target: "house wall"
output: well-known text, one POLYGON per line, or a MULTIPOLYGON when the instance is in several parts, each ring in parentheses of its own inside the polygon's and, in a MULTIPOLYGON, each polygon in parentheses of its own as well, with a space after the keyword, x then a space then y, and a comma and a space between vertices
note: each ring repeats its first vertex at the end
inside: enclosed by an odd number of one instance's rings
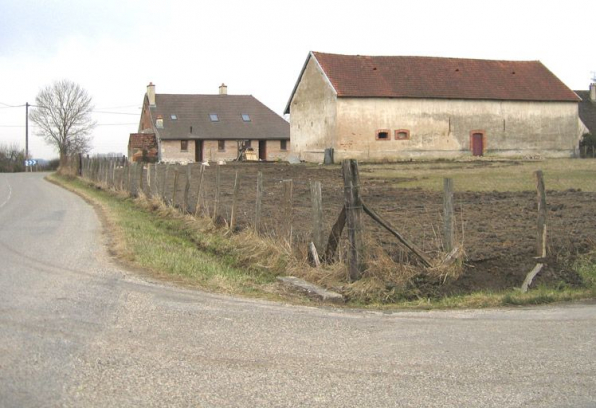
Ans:
MULTIPOLYGON (((195 161, 195 140, 189 140, 187 153, 180 150, 181 145, 180 140, 166 140, 161 142, 162 154, 162 162, 168 162, 187 163, 195 161)), ((235 160, 238 155, 238 145, 236 140, 225 140, 225 151, 218 151, 218 140, 205 140, 203 143, 203 159, 211 161, 217 161, 221 160, 228 161, 235 160)), ((280 160, 285 160, 289 153, 289 149, 285 151, 280 150, 280 140, 268 140, 266 145, 267 153, 267 160, 271 161, 280 160)), ((258 140, 252 140, 251 145, 258 157, 259 151, 259 144, 258 140)), ((290 144, 288 140, 287 147, 289 148, 290 144)))
POLYGON ((195 145, 194 141, 188 140, 188 148, 186 152, 181 151, 181 140, 161 140, 161 162, 191 163, 195 162, 195 145))
POLYGON ((520 156, 538 154, 551 157, 569 157, 574 155, 578 145, 577 102, 529 102, 410 99, 374 99, 340 98, 337 102, 337 142, 335 146, 335 159, 340 160, 347 157, 373 161, 421 157, 438 158, 471 155, 471 133, 479 132, 485 135, 484 155, 520 156), (410 140, 395 140, 394 131, 403 128, 410 132, 410 140), (380 129, 390 129, 390 140, 376 140, 376 132, 380 129))
POLYGON ((290 119, 291 151, 298 154, 303 161, 322 162, 325 148, 336 147, 336 94, 333 88, 324 75, 320 67, 314 58, 310 58, 295 92, 290 105, 291 121, 290 119))

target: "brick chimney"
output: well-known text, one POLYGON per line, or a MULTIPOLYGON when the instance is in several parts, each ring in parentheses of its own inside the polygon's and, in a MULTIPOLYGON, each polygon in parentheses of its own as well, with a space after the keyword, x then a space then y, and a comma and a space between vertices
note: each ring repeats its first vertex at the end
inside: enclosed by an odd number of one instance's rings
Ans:
POLYGON ((147 87, 147 95, 149 103, 149 104, 151 107, 155 107, 156 106, 155 97, 155 86, 151 81, 150 83, 147 87))
POLYGON ((594 82, 590 84, 589 91, 590 99, 592 102, 596 102, 596 82, 595 84, 594 82))
POLYGON ((227 95, 227 87, 223 82, 219 87, 219 94, 222 95, 227 95))

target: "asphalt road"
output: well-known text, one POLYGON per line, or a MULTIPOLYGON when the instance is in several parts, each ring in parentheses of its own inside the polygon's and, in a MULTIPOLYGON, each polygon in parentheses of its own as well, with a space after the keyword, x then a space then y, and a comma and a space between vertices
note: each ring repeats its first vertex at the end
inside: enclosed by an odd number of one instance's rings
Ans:
POLYGON ((301 307, 213 295, 149 281, 114 265, 107 254, 102 228, 93 209, 78 197, 43 180, 43 174, 0 174, 0 407, 125 407, 129 406, 242 407, 596 407, 596 305, 589 303, 521 309, 382 313, 301 307))

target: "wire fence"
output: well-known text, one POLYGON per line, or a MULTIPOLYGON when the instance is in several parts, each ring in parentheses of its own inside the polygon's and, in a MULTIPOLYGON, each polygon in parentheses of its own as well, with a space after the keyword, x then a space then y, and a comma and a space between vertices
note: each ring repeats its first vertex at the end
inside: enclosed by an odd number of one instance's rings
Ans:
MULTIPOLYGON (((166 204, 193 215, 209 218, 236 231, 249 229, 291 247, 302 256, 310 242, 322 241, 324 247, 345 203, 344 183, 340 166, 293 165, 276 163, 229 163, 222 165, 129 164, 126 160, 72 159, 71 164, 82 177, 106 189, 126 192, 132 196, 143 195, 163 200, 166 204), (314 182, 320 182, 321 197, 319 205, 313 197, 314 182)), ((475 267, 480 280, 482 274, 501 273, 531 267, 536 255, 538 204, 536 186, 532 172, 524 176, 522 185, 514 185, 511 192, 491 190, 499 181, 490 177, 481 178, 474 190, 459 191, 457 181, 453 195, 453 241, 465 250, 467 264, 475 267)), ((382 167, 363 168, 360 187, 361 199, 410 242, 433 259, 445 253, 445 197, 442 178, 437 178, 430 187, 403 188, 408 179, 383 175, 382 167)), ((564 254, 588 252, 596 242, 596 193, 574 189, 550 190, 547 179, 546 191, 547 203, 546 213, 548 229, 547 245, 549 257, 554 259, 564 254)), ((368 240, 381 248, 397 262, 414 262, 411 252, 384 228, 365 217, 364 228, 368 240)), ((324 253, 325 248, 319 248, 319 253, 324 253)))

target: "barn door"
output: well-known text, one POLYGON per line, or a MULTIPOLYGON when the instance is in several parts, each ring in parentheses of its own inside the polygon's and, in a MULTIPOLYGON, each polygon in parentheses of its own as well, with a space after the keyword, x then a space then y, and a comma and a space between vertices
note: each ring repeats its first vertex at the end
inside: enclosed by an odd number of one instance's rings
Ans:
POLYGON ((472 151, 474 156, 483 156, 484 147, 483 143, 485 142, 483 141, 484 135, 481 133, 473 133, 472 136, 472 151))

